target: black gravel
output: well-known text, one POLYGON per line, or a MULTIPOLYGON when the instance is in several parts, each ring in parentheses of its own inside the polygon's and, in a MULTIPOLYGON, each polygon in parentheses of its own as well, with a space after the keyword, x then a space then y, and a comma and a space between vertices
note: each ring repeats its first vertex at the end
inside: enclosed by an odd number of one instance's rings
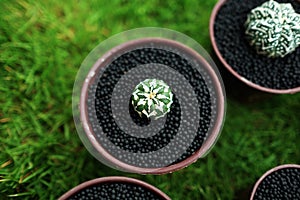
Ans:
MULTIPOLYGON (((97 116, 99 116, 99 122, 110 141, 115 145, 123 149, 124 150, 136 153, 148 153, 162 148, 167 145, 170 141, 176 134, 178 130, 180 123, 180 115, 181 117, 180 106, 178 101, 174 94, 173 100, 173 104, 171 105, 171 109, 167 116, 166 122, 164 126, 158 133, 151 137, 145 138, 138 138, 130 135, 121 130, 114 120, 111 112, 109 109, 105 110, 101 109, 101 107, 96 107, 97 116)), ((132 119, 136 124, 140 126, 144 126, 151 122, 144 118, 140 118, 140 116, 132 113, 132 109, 129 105, 129 110, 132 119)), ((100 97, 95 99, 98 106, 109 102, 98 100, 102 98, 100 97)), ((96 96, 98 97, 98 93, 96 96)))
MULTIPOLYGON (((289 89, 297 87, 300 87, 300 48, 298 47, 293 53, 289 54, 282 58, 269 58, 265 56, 257 54, 254 48, 250 46, 245 34, 245 29, 244 24, 247 18, 248 13, 254 8, 267 1, 265 0, 251 0, 247 1, 227 0, 220 9, 216 17, 214 27, 215 37, 217 46, 222 56, 231 67, 239 74, 255 84, 268 88, 275 89, 289 89)), ((295 0, 275 0, 280 3, 291 3, 297 13, 300 13, 300 3, 295 0)))
POLYGON ((283 168, 272 173, 265 177, 259 185, 254 196, 254 200, 300 200, 300 169, 296 168, 283 168))
POLYGON ((68 199, 71 200, 99 200, 101 199, 110 200, 162 200, 164 199, 154 192, 149 190, 149 189, 142 187, 141 186, 132 184, 120 182, 115 182, 111 183, 106 183, 94 185, 83 189, 78 192, 68 199))
MULTIPOLYGON (((115 60, 106 66, 104 72, 100 78, 99 78, 95 96, 95 106, 98 122, 109 141, 120 148, 129 152, 138 153, 146 153, 155 151, 167 145, 177 133, 178 128, 180 124, 181 116, 180 106, 175 93, 174 96, 174 103, 172 104, 171 111, 166 116, 166 120, 163 128, 156 135, 146 138, 139 138, 130 135, 121 130, 114 120, 111 108, 111 98, 114 87, 123 75, 130 70, 140 65, 151 63, 157 63, 166 65, 181 73, 189 82, 197 96, 198 103, 201 113, 199 119, 199 127, 195 138, 192 143, 184 154, 173 163, 177 163, 185 159, 190 156, 201 147, 208 133, 210 126, 212 114, 212 110, 211 95, 205 81, 199 71, 193 66, 183 57, 173 52, 159 48, 140 48, 125 53, 116 57, 115 60)), ((140 119, 140 117, 130 112, 131 119, 140 126, 145 126, 151 122, 144 119, 140 119)), ((100 143, 102 138, 97 138, 100 143)), ((130 106, 128 108, 130 111, 130 106)))

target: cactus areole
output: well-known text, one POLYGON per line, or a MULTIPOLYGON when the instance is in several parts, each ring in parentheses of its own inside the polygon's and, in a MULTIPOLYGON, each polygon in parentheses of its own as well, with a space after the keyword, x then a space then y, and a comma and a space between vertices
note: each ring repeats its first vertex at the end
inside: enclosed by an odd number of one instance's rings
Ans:
POLYGON ((250 45, 254 46, 258 54, 266 55, 269 57, 283 57, 288 54, 294 51, 300 44, 300 14, 296 13, 291 4, 289 3, 279 3, 273 0, 271 0, 264 3, 260 6, 255 8, 248 14, 247 19, 245 25, 246 31, 246 35, 250 42, 250 45))
POLYGON ((146 79, 138 84, 135 88, 131 98, 132 104, 134 108, 134 109, 140 116, 145 115, 146 117, 151 118, 157 119, 164 116, 164 115, 170 111, 171 106, 173 102, 173 93, 172 93, 170 88, 164 81, 155 79, 146 79))

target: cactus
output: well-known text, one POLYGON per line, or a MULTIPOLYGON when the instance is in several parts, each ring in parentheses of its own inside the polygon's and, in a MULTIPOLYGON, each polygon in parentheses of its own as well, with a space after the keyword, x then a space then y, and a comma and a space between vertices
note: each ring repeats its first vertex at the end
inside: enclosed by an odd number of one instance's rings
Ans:
POLYGON ((245 24, 246 30, 246 35, 249 40, 251 45, 256 49, 257 53, 265 55, 269 57, 283 57, 288 54, 294 51, 300 43, 300 15, 297 13, 295 11, 290 3, 279 3, 273 0, 271 0, 264 3, 260 6, 255 8, 249 13, 245 24))
POLYGON ((173 102, 173 94, 171 90, 167 84, 161 80, 153 79, 147 79, 141 82, 136 86, 132 95, 132 104, 134 108, 135 111, 139 113, 140 116, 144 115, 149 118, 153 116, 155 120, 163 116, 170 111, 170 108, 173 102))

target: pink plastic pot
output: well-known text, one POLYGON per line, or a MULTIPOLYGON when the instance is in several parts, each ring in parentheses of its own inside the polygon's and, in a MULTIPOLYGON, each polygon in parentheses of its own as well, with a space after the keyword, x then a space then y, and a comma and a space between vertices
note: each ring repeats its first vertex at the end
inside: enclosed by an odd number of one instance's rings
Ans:
MULTIPOLYGON (((87 71, 81 84, 75 84, 74 89, 81 88, 78 92, 80 98, 73 100, 73 113, 79 135, 84 144, 91 154, 103 163, 118 170, 143 174, 160 174, 169 173, 186 167, 194 162, 199 158, 205 156, 213 146, 221 132, 225 115, 225 93, 223 84, 219 74, 212 61, 207 56, 203 49, 197 43, 194 49, 179 42, 181 41, 189 41, 188 37, 174 31, 166 30, 170 37, 146 37, 125 39, 129 40, 113 47, 102 54, 96 54, 101 56, 87 71), (180 161, 175 163, 171 162, 164 164, 159 167, 148 167, 147 163, 142 166, 138 166, 123 159, 125 157, 133 160, 140 159, 142 160, 136 163, 147 162, 151 159, 155 161, 164 162, 166 160, 159 156, 151 154, 156 152, 149 153, 149 159, 146 157, 148 154, 131 154, 126 157, 128 152, 121 150, 118 146, 108 149, 108 145, 98 141, 109 141, 105 139, 106 135, 102 133, 101 129, 94 130, 98 127, 97 123, 94 127, 92 122, 97 120, 91 120, 91 112, 88 103, 96 101, 92 98, 91 102, 89 99, 92 95, 88 93, 97 80, 97 76, 103 72, 103 69, 117 57, 133 50, 143 47, 148 48, 161 46, 177 50, 190 56, 192 62, 198 62, 201 69, 202 76, 205 77, 207 86, 212 93, 213 106, 211 125, 207 130, 207 135, 200 148, 193 152, 193 154, 180 161), (172 40, 168 38, 176 38, 178 34, 182 37, 181 40, 172 40), (114 154, 114 150, 119 151, 114 154), (137 155, 136 159, 132 158, 137 155), (124 153, 119 153, 120 150, 124 153)), ((170 151, 171 156, 181 156, 188 147, 178 148, 179 146, 174 143, 173 147, 165 154, 167 158, 170 151)), ((167 67, 158 64, 159 68, 155 72, 157 76, 167 77, 172 78, 171 74, 176 70, 168 71, 167 67), (161 70, 166 68, 166 71, 161 70)), ((179 144, 190 145, 187 141, 188 137, 177 136, 182 138, 177 140, 179 144)), ((185 123, 194 123, 188 115, 184 119, 185 123)), ((136 36, 136 31, 129 31, 130 36, 136 36)), ((147 33, 153 31, 153 28, 146 28, 147 33)), ((155 64, 146 69, 150 70, 157 66, 155 64)), ((138 137, 144 133, 140 132, 136 137, 138 137)), ((130 121, 126 121, 124 125, 129 124, 130 121)), ((187 93, 187 95, 192 95, 192 93, 187 93)), ((191 43, 196 44, 193 40, 191 43)), ((191 132, 196 134, 197 128, 195 132, 191 132)), ((119 94, 116 97, 123 95, 119 94)), ((129 71, 126 76, 131 72, 129 71)))

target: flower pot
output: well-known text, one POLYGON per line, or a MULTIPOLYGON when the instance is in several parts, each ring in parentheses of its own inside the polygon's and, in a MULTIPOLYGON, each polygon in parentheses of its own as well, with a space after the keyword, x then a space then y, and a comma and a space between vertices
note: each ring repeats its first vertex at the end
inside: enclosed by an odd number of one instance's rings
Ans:
MULTIPOLYGON (((267 0, 255 0, 243 1, 243 2, 235 0, 220 0, 213 9, 210 20, 210 37, 214 51, 221 62, 229 72, 233 74, 236 78, 247 85, 260 91, 276 94, 291 93, 295 93, 300 91, 300 49, 299 47, 293 52, 283 57, 273 58, 258 54, 250 44, 245 34, 245 22, 250 11, 265 2, 267 0)), ((300 3, 295 1, 289 1, 293 6, 294 10, 299 13, 300 11, 300 3)), ((279 3, 288 1, 278 0, 279 3)))
POLYGON ((182 34, 171 30, 152 28, 143 28, 125 32, 113 37, 102 43, 87 57, 80 69, 74 86, 73 99, 73 113, 79 135, 84 144, 91 154, 106 165, 123 171, 146 174, 161 174, 175 171, 187 166, 207 154, 212 147, 221 131, 225 113, 225 94, 222 81, 215 66, 209 57, 199 44, 182 34), (151 78, 155 78, 163 81, 169 85, 174 95, 173 102, 169 113, 158 119, 144 119, 134 112, 130 105, 133 89, 142 81, 151 78))
POLYGON ((59 198, 59 200, 66 200, 87 199, 143 199, 171 200, 168 196, 161 191, 155 187, 149 184, 139 180, 131 178, 121 177, 107 177, 94 179, 83 183, 75 187, 69 191, 59 198))
POLYGON ((256 183, 252 191, 251 200, 270 199, 274 200, 289 199, 300 199, 300 165, 292 164, 287 164, 285 165, 281 165, 274 168, 266 172, 256 183))

